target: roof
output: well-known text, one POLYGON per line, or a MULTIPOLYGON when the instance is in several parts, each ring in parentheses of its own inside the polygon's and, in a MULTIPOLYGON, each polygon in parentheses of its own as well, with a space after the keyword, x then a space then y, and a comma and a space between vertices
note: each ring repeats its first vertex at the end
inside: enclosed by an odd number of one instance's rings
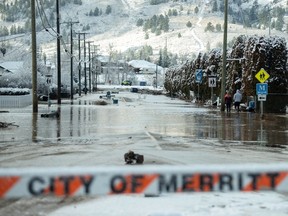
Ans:
POLYGON ((4 69, 5 71, 15 73, 19 71, 19 68, 20 70, 23 66, 23 61, 6 61, 8 62, 4 62, 0 63, 0 68, 4 69))
POLYGON ((151 68, 155 69, 156 68, 156 64, 143 60, 133 60, 128 63, 130 67, 131 66, 135 68, 141 68, 139 69, 146 68, 151 68))
POLYGON ((110 62, 109 61, 109 56, 97 56, 96 59, 101 62, 106 63, 110 62))

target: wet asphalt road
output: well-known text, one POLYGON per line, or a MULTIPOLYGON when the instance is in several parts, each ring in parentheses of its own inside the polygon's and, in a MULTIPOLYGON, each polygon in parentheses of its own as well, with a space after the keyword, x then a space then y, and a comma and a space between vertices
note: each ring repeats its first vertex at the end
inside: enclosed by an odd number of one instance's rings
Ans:
MULTIPOLYGON (((266 114, 263 121, 258 113, 222 113, 217 109, 199 107, 194 104, 161 96, 135 94, 127 92, 120 92, 116 97, 119 101, 114 105, 112 101, 107 105, 95 105, 96 101, 99 101, 99 94, 93 94, 81 97, 73 101, 73 105, 68 101, 63 100, 60 107, 53 103, 49 110, 60 110, 60 118, 42 118, 41 114, 49 112, 47 104, 39 104, 39 114, 32 114, 32 106, 21 109, 11 109, 7 112, 0 112, 0 122, 13 122, 16 126, 11 126, 6 129, 0 129, 0 168, 40 167, 75 166, 95 166, 110 165, 125 166, 123 156, 129 149, 144 155, 144 164, 179 164, 231 164, 283 162, 287 162, 288 158, 288 120, 287 115, 266 114)), ((41 198, 0 200, 0 215, 18 216, 22 215, 37 216, 44 216, 58 208, 68 205, 75 205, 80 202, 92 199, 88 197, 65 198, 39 197, 41 198)))
POLYGON ((40 115, 48 112, 47 104, 39 104, 39 114, 32 114, 32 106, 21 109, 10 109, 8 113, 0 113, 0 122, 12 122, 16 125, 0 131, 0 167, 36 166, 97 165, 102 164, 123 165, 123 154, 129 150, 139 151, 146 154, 146 163, 167 164, 214 163, 223 163, 232 160, 236 163, 246 162, 287 161, 288 157, 288 120, 287 115, 266 114, 262 120, 258 113, 238 113, 233 111, 229 113, 223 113, 216 109, 208 107, 199 107, 192 103, 166 97, 167 96, 144 95, 127 92, 121 92, 115 95, 119 102, 108 101, 108 105, 96 105, 100 94, 89 94, 73 101, 72 106, 69 100, 62 100, 60 107, 54 102, 48 111, 60 110, 60 118, 44 118, 40 115))

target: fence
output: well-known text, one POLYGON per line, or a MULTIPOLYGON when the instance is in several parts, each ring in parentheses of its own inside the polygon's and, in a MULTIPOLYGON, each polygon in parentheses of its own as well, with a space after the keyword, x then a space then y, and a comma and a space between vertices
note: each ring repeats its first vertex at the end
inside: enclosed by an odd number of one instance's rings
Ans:
POLYGON ((32 95, 30 94, 28 95, 15 95, 11 96, 5 95, 0 96, 0 108, 20 108, 28 106, 32 104, 32 95))

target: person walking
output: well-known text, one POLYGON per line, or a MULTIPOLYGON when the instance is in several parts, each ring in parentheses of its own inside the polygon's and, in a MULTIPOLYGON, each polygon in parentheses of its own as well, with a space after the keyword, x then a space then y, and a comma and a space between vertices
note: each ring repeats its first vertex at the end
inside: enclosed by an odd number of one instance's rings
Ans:
POLYGON ((240 104, 242 99, 242 95, 240 91, 241 90, 237 90, 235 94, 234 95, 233 100, 234 98, 234 104, 235 108, 239 113, 240 109, 240 104))
POLYGON ((225 102, 226 106, 226 111, 228 112, 232 111, 231 110, 232 97, 229 92, 226 92, 226 93, 224 97, 225 102))

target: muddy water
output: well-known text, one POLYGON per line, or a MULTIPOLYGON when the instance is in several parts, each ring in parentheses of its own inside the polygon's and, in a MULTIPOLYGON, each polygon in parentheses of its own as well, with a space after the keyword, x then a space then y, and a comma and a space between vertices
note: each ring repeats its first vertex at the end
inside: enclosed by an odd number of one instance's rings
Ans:
POLYGON ((104 106, 95 105, 90 101, 79 101, 72 105, 68 104, 63 104, 58 107, 56 105, 49 110, 58 110, 60 113, 60 118, 44 118, 39 115, 48 112, 48 108, 42 104, 39 108, 39 114, 33 114, 31 112, 31 107, 23 109, 12 109, 7 113, 0 113, 0 121, 8 122, 12 122, 20 127, 12 126, 7 129, 1 129, 0 134, 0 143, 2 147, 8 144, 19 144, 35 142, 42 142, 46 143, 53 142, 71 142, 76 140, 79 144, 88 142, 97 143, 100 136, 130 135, 135 133, 148 132, 160 134, 164 136, 187 137, 202 142, 203 144, 208 143, 244 145, 256 145, 278 147, 285 147, 288 143, 288 117, 284 115, 266 114, 262 120, 258 113, 242 113, 232 112, 227 114, 215 109, 197 107, 192 104, 169 101, 163 102, 157 102, 157 100, 137 102, 124 102, 120 101, 119 104, 111 104, 104 106))

